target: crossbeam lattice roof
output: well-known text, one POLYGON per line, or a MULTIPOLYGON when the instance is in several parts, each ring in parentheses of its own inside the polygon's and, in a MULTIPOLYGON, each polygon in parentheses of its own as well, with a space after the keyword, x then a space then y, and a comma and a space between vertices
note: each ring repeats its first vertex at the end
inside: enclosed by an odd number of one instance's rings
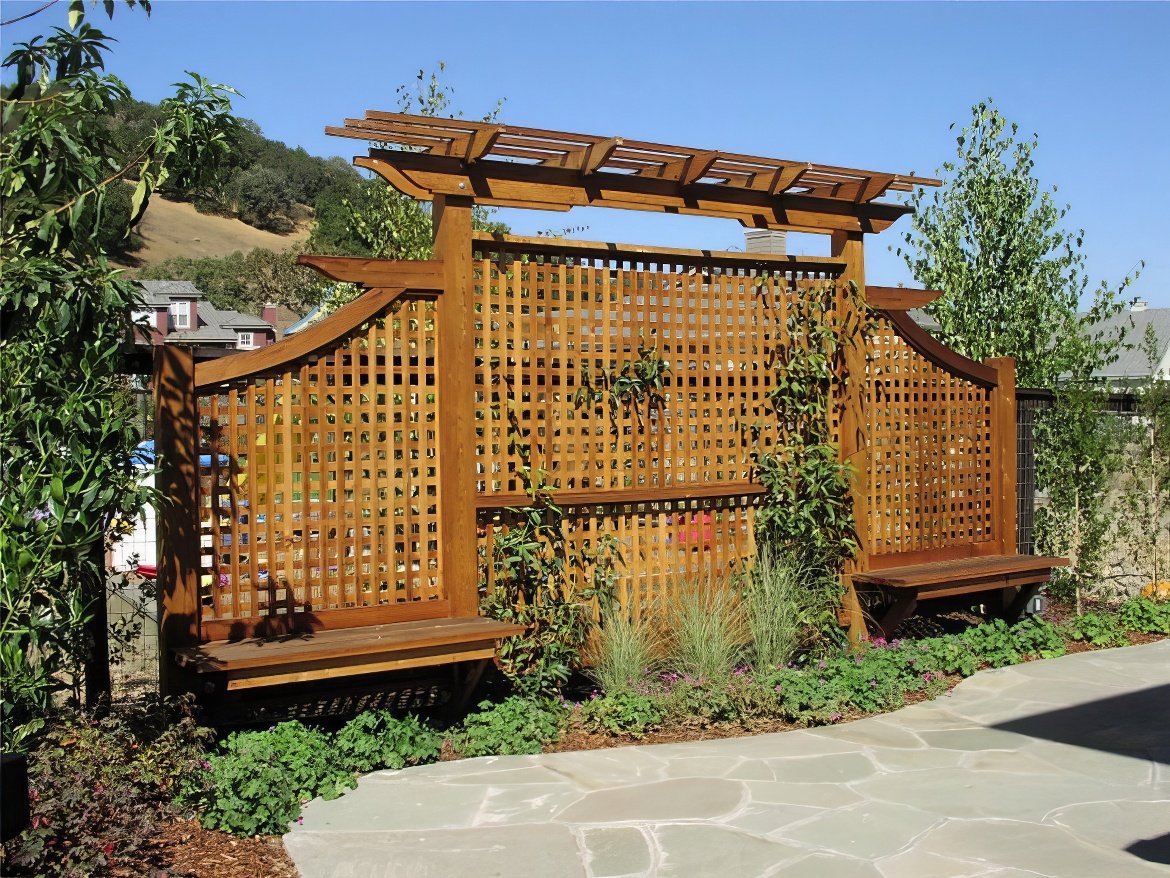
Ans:
POLYGON ((436 195, 468 195, 481 204, 559 210, 580 206, 607 206, 735 218, 747 226, 815 231, 880 231, 909 210, 908 206, 877 201, 886 194, 941 184, 934 179, 691 148, 628 139, 368 110, 362 119, 345 119, 343 127, 326 127, 326 133, 370 142, 369 156, 356 158, 355 164, 375 170, 402 192, 428 200, 436 195))

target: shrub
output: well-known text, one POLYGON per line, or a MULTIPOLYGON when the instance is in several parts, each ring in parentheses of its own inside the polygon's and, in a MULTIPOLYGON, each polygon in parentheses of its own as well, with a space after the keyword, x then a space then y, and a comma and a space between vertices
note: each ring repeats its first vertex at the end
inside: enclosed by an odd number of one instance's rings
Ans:
POLYGON ((117 713, 98 719, 89 714, 74 714, 57 720, 44 732, 40 745, 28 755, 32 826, 9 844, 4 873, 64 876, 92 876, 128 873, 141 864, 143 848, 170 815, 177 794, 177 780, 198 770, 203 744, 211 732, 196 725, 185 702, 160 700, 132 713, 117 713))
POLYGON ((629 691, 656 670, 661 661, 662 639, 654 625, 644 618, 634 619, 628 614, 614 608, 603 613, 593 653, 593 665, 586 670, 587 675, 609 696, 629 691))
POLYGON ((1066 625, 1066 632, 1070 639, 1086 642, 1095 647, 1105 647, 1126 645, 1128 640, 1117 615, 1093 611, 1071 618, 1066 625))
POLYGON ((1005 620, 997 619, 992 622, 976 626, 965 631, 959 636, 970 648, 974 655, 982 662, 996 668, 1018 663, 1023 659, 1010 629, 1005 620))
POLYGON ((1010 629, 1018 651, 1023 655, 1033 655, 1044 659, 1058 657, 1065 654, 1066 650, 1065 642, 1056 626, 1037 616, 1029 616, 1010 629))
POLYGON ((354 785, 353 776, 334 760, 329 740, 324 734, 294 721, 281 723, 266 732, 234 732, 221 746, 221 751, 208 757, 206 775, 195 795, 203 806, 202 822, 205 827, 244 836, 285 833, 290 822, 298 816, 302 802, 321 796, 326 799, 337 798, 346 787, 354 785))
POLYGON ((559 740, 561 712, 543 703, 518 696, 513 696, 498 704, 485 701, 479 704, 480 712, 471 714, 464 720, 462 729, 452 737, 452 743, 456 751, 464 757, 491 755, 535 754, 541 752, 542 747, 559 740))
POLYGON ((1127 601, 1120 607, 1117 615, 1119 624, 1126 630, 1150 634, 1170 634, 1170 602, 1158 602, 1145 597, 1137 597, 1127 601))
POLYGON ((349 771, 364 773, 386 768, 395 769, 432 762, 439 758, 443 737, 411 715, 399 720, 388 711, 368 711, 354 718, 338 731, 333 741, 338 762, 349 771))
POLYGON ((232 181, 232 188, 236 203, 236 208, 241 220, 258 228, 282 232, 288 223, 286 216, 292 205, 292 195, 288 180, 283 173, 260 166, 253 166, 235 175, 232 181))
POLYGON ((581 706, 581 720, 587 731, 610 734, 627 734, 637 738, 643 737, 649 731, 659 726, 663 719, 664 711, 651 697, 626 691, 619 692, 584 702, 581 706))
POLYGON ((668 663, 672 669, 682 675, 706 680, 726 677, 732 670, 742 652, 745 639, 744 614, 732 591, 709 584, 695 583, 680 588, 667 603, 666 613, 668 640, 668 663))

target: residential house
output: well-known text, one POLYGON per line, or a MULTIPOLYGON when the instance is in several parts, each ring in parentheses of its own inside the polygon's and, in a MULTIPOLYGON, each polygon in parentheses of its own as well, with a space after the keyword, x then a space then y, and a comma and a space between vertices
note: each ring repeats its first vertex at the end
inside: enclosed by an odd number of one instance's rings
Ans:
POLYGON ((144 306, 135 316, 136 320, 144 320, 152 327, 148 335, 138 331, 138 345, 150 346, 162 343, 191 345, 204 356, 218 355, 225 350, 245 351, 264 347, 276 342, 277 308, 266 304, 260 317, 214 307, 197 287, 189 281, 145 280, 137 282, 142 289, 144 306))

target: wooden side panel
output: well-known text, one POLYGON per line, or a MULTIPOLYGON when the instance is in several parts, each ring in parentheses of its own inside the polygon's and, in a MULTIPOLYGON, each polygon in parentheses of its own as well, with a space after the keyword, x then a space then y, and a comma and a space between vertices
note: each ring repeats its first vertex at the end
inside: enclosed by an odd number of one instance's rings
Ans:
POLYGON ((155 397, 155 450, 159 471, 156 477, 156 487, 161 497, 157 519, 159 547, 157 572, 158 576, 160 687, 163 694, 182 690, 171 678, 177 673, 170 661, 170 649, 193 646, 200 638, 199 565, 200 536, 197 511, 198 471, 198 426, 195 405, 194 365, 190 350, 181 347, 161 345, 155 348, 153 384, 155 397))
MULTIPOLYGON (((911 348, 887 319, 882 318, 873 341, 864 402, 871 434, 868 462, 870 482, 868 550, 871 556, 917 554, 966 545, 999 547, 1005 538, 1015 539, 1014 522, 1003 520, 999 506, 1001 454, 995 439, 998 421, 1004 416, 993 402, 993 390, 955 374, 911 348)), ((1014 415, 1008 415, 1008 423, 1014 426, 1014 415)), ((1014 467, 1014 449, 1009 464, 1014 467)))
POLYGON ((331 343, 263 375, 237 379, 200 391, 200 601, 205 639, 357 625, 449 614, 441 562, 440 463, 438 438, 438 305, 431 301, 396 299, 331 343))

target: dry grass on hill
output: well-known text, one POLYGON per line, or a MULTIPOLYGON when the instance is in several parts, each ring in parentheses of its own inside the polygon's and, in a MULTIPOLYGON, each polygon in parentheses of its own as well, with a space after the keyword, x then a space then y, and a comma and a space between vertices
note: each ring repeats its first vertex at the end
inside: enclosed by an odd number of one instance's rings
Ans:
POLYGON ((191 204, 168 201, 157 196, 152 199, 137 229, 146 244, 127 261, 130 267, 138 268, 159 263, 171 257, 181 256, 190 258, 221 257, 236 251, 247 252, 257 247, 264 247, 278 252, 308 238, 309 231, 306 226, 286 236, 259 230, 236 219, 198 213, 191 204))

